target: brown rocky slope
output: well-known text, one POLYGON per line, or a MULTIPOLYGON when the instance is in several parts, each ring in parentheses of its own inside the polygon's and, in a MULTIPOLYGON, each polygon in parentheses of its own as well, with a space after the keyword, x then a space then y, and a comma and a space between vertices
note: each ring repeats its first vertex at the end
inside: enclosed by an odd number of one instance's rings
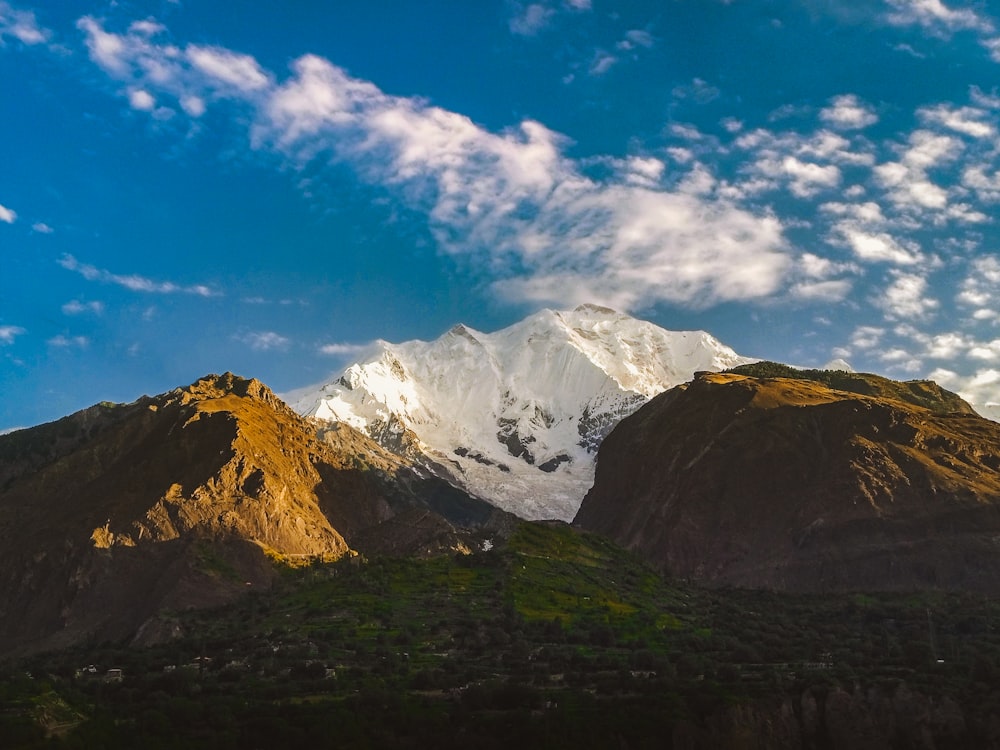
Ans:
POLYGON ((355 549, 404 554, 435 552, 469 544, 467 529, 489 523, 498 514, 491 506, 437 480, 426 478, 361 434, 344 426, 321 428, 299 417, 260 382, 229 375, 205 377, 188 387, 126 405, 101 404, 47 425, 0 437, 0 653, 61 646, 85 640, 123 639, 137 634, 148 641, 170 634, 165 611, 222 603, 253 586, 267 586, 275 572, 271 560, 335 559, 355 549))
POLYGON ((585 499, 574 523, 636 550, 673 575, 719 584, 807 591, 948 588, 1000 593, 1000 424, 980 418, 960 398, 927 381, 900 383, 869 375, 802 373, 764 363, 721 374, 699 373, 692 382, 660 395, 616 427, 600 449, 595 485, 585 499))

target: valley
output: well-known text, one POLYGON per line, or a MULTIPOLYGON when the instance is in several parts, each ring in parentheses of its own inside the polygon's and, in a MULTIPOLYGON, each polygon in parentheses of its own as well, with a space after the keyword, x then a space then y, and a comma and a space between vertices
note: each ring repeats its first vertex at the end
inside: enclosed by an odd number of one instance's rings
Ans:
POLYGON ((349 559, 282 569, 275 585, 222 608, 173 614, 180 637, 148 648, 98 642, 9 664, 0 683, 6 709, 0 717, 0 741, 7 747, 218 747, 289 746, 441 747, 522 745, 526 747, 744 747, 749 738, 771 748, 927 747, 991 747, 996 741, 1000 606, 991 599, 960 593, 793 595, 751 590, 711 589, 665 580, 635 557, 598 537, 558 524, 520 523, 506 539, 495 538, 489 551, 419 560, 409 558, 349 559))

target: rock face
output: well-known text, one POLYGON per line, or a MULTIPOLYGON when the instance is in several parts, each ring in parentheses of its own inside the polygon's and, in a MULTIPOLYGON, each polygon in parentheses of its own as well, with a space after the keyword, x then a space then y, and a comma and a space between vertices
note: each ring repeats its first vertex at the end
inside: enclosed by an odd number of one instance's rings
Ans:
POLYGON ((303 415, 350 424, 391 450, 423 464, 427 469, 523 518, 571 520, 594 479, 594 456, 600 443, 617 422, 658 393, 689 379, 696 370, 719 370, 750 361, 702 331, 674 332, 600 306, 584 305, 572 311, 543 310, 501 331, 486 334, 459 324, 433 342, 377 343, 372 352, 330 382, 288 395, 290 405, 303 415))
POLYGON ((466 543, 461 528, 486 523, 497 511, 437 479, 423 477, 360 433, 342 425, 320 428, 297 415, 260 382, 227 375, 206 377, 188 387, 126 405, 98 405, 54 423, 0 437, 0 651, 64 645, 86 638, 125 638, 140 628, 147 633, 163 630, 150 621, 159 610, 221 603, 249 587, 267 585, 274 570, 268 559, 337 558, 369 542, 383 552, 413 553, 460 547, 466 543), (378 530, 390 521, 388 540, 378 530))
POLYGON ((876 589, 953 588, 997 593, 1000 583, 1000 425, 977 416, 962 400, 927 381, 898 383, 873 376, 848 373, 795 373, 788 368, 762 364, 738 368, 745 373, 699 374, 692 383, 667 391, 621 423, 602 444, 594 487, 584 501, 575 523, 638 551, 670 574, 720 584, 808 591, 876 589), (796 374, 795 378, 766 376, 796 374))

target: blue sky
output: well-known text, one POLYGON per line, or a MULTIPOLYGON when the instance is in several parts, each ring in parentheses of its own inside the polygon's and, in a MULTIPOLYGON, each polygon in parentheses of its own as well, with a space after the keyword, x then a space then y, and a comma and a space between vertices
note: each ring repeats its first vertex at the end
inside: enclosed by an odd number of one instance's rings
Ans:
POLYGON ((373 339, 435 338, 458 321, 490 332, 541 308, 600 302, 671 329, 706 329, 745 355, 817 367, 834 358, 897 378, 932 377, 981 405, 1000 401, 1000 233, 995 214, 1000 198, 1000 16, 983 3, 936 0, 774 0, 378 2, 253 1, 239 5, 191 0, 0 4, 0 430, 51 420, 100 400, 131 401, 225 369, 260 378, 280 392, 323 380, 373 339))

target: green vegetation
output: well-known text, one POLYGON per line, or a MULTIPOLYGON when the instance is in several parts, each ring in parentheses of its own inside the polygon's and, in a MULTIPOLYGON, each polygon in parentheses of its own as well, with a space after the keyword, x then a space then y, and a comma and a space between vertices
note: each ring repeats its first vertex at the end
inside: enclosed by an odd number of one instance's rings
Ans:
POLYGON ((250 593, 234 605, 213 611, 177 612, 163 619, 179 626, 186 636, 146 649, 103 643, 8 664, 0 678, 0 748, 34 748, 455 747, 663 747, 683 725, 704 731, 729 708, 798 700, 807 689, 821 697, 834 689, 890 689, 902 683, 939 703, 947 697, 963 708, 963 746, 985 745, 992 711, 1000 702, 1000 603, 970 595, 934 593, 889 595, 793 596, 760 591, 708 590, 663 580, 635 558, 606 541, 559 524, 523 524, 488 551, 425 560, 348 558, 285 569, 274 589, 250 593), (109 679, 109 669, 122 669, 123 680, 109 679))
POLYGON ((832 389, 869 396, 890 398, 926 408, 936 413, 972 413, 971 407, 957 395, 928 380, 896 381, 868 373, 856 373, 838 370, 797 369, 787 365, 768 361, 764 361, 738 366, 725 372, 758 378, 791 378, 818 382, 832 389))

